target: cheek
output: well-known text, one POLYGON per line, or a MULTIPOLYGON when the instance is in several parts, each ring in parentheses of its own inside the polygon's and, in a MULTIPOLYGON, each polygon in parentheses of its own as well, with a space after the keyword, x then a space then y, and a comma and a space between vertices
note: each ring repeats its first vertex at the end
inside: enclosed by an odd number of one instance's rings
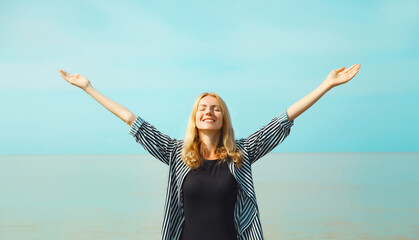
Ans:
POLYGON ((195 119, 196 125, 202 124, 200 122, 201 115, 198 113, 197 112, 195 119))
POLYGON ((218 117, 218 119, 222 120, 220 121, 220 125, 223 126, 224 121, 223 120, 223 116, 221 113, 218 117))
POLYGON ((200 119, 202 118, 202 115, 198 114, 196 116, 196 120, 197 122, 201 120, 200 119))

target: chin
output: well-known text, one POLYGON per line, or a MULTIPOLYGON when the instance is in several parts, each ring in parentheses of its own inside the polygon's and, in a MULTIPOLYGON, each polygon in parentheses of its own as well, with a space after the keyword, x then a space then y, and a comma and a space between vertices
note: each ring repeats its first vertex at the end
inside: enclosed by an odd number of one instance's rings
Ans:
POLYGON ((215 130, 213 131, 221 130, 221 128, 199 128, 199 130, 215 130))

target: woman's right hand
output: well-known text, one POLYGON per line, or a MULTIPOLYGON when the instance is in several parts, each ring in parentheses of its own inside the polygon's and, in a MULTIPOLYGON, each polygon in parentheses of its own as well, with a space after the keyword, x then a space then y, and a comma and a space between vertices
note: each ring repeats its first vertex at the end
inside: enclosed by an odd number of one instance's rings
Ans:
POLYGON ((76 86, 84 90, 89 86, 90 86, 90 81, 86 78, 76 73, 75 72, 74 76, 60 69, 58 69, 58 70, 63 78, 68 82, 71 84, 76 86))

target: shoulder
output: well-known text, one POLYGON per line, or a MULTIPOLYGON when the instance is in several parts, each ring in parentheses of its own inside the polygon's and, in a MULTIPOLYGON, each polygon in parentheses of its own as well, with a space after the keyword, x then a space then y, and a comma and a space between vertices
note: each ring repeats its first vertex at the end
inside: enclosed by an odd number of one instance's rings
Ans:
POLYGON ((244 150, 244 144, 246 140, 245 138, 240 138, 235 140, 236 146, 239 150, 244 150))

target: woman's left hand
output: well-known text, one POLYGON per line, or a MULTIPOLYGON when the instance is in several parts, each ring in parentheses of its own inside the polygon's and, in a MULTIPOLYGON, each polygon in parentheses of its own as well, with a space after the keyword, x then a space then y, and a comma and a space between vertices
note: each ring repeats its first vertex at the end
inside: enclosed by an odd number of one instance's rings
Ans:
POLYGON ((325 81, 326 84, 330 86, 330 88, 340 85, 347 82, 353 78, 359 71, 358 71, 361 65, 359 64, 354 64, 349 68, 345 70, 344 71, 345 67, 342 67, 338 69, 332 70, 327 77, 325 81))

